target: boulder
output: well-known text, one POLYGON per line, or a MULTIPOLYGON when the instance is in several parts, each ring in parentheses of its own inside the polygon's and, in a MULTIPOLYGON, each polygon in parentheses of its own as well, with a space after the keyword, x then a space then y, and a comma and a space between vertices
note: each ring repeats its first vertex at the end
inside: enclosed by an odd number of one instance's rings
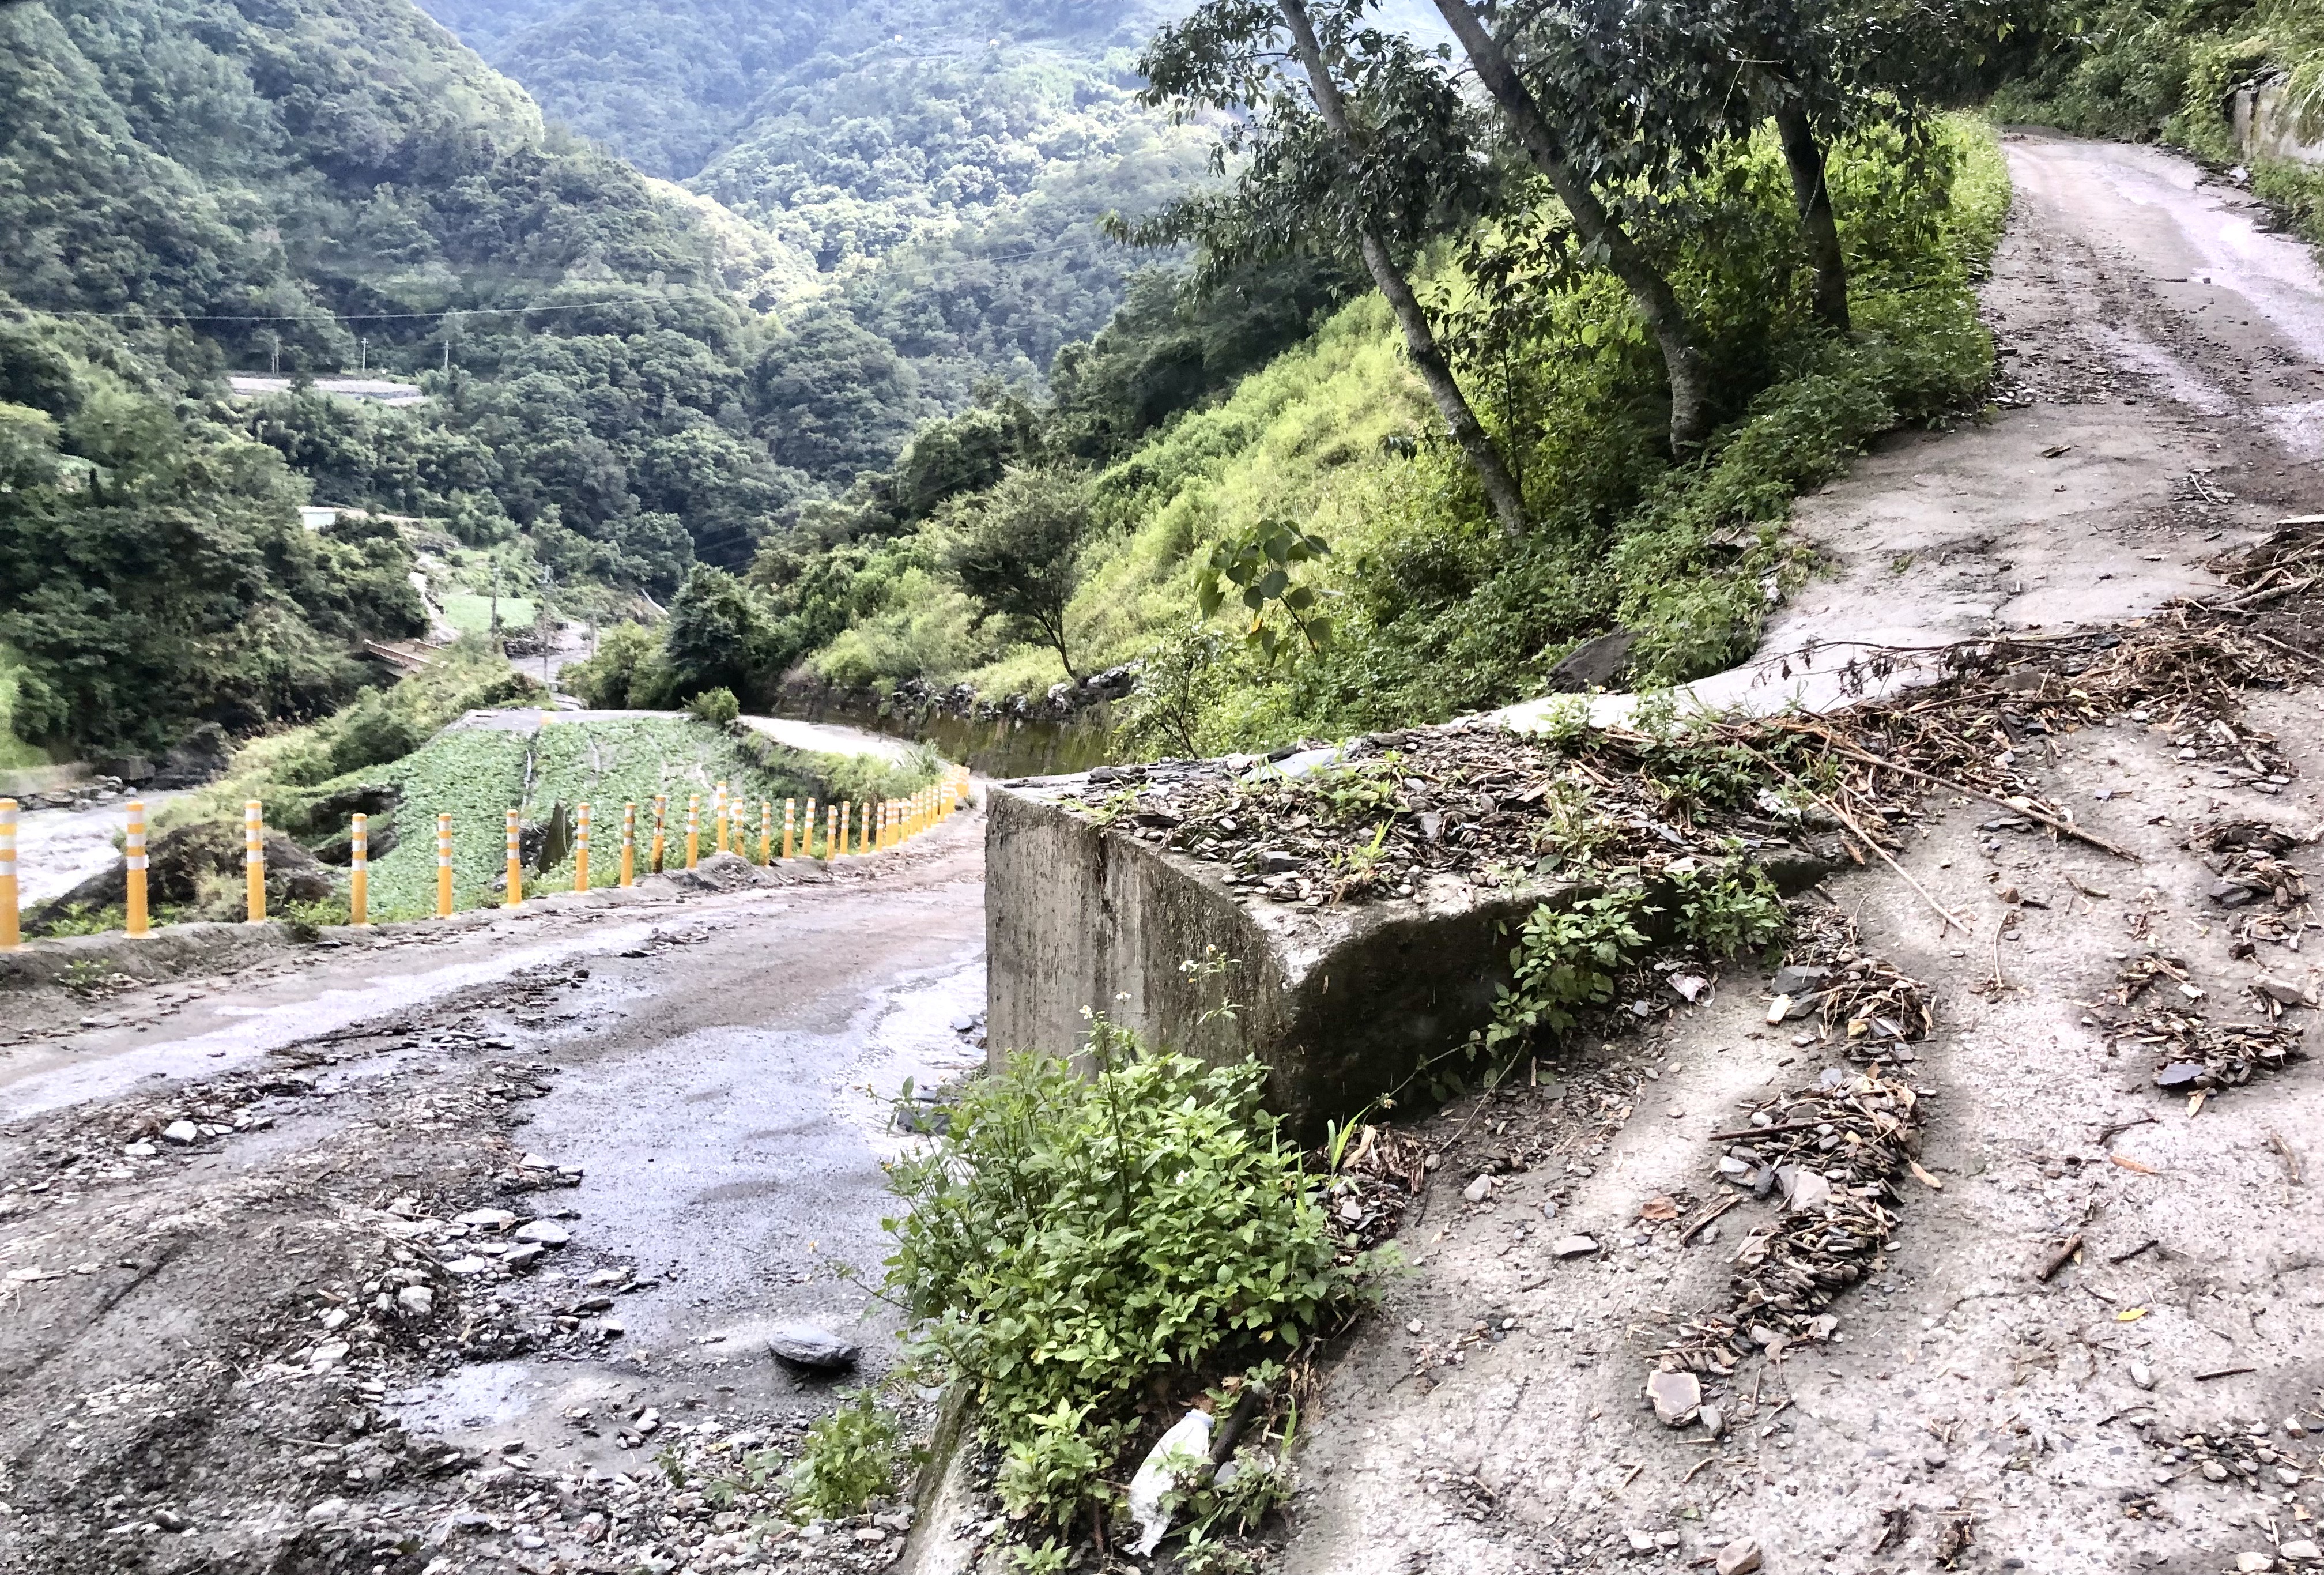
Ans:
MULTIPOLYGON (((203 916, 231 919, 242 914, 244 845, 241 822, 212 821, 174 829, 152 838, 149 845, 148 902, 154 906, 192 909, 203 916)), ((269 830, 263 843, 270 909, 286 903, 313 903, 327 899, 337 887, 333 876, 316 857, 286 836, 269 830)), ((72 913, 122 908, 126 901, 125 866, 117 861, 111 868, 23 913, 25 932, 36 935, 72 913)))
MULTIPOLYGON (((394 849, 401 839, 397 825, 392 818, 372 818, 366 824, 367 858, 375 864, 394 849)), ((352 829, 318 846, 314 851, 314 857, 322 864, 340 867, 351 866, 353 856, 352 829)))
POLYGON ((778 1326, 769 1336, 770 1351, 779 1360, 791 1367, 816 1372, 836 1372, 853 1367, 860 1353, 858 1346, 814 1323, 789 1322, 778 1326))
POLYGON ((1613 689, 1627 672, 1630 653, 1637 637, 1633 630, 1619 629, 1584 642, 1554 666, 1547 676, 1547 686, 1553 692, 1579 692, 1613 689))
POLYGON ((214 722, 205 722, 198 725, 166 754, 144 785, 152 791, 169 791, 201 785, 225 774, 231 760, 231 747, 221 727, 214 722))

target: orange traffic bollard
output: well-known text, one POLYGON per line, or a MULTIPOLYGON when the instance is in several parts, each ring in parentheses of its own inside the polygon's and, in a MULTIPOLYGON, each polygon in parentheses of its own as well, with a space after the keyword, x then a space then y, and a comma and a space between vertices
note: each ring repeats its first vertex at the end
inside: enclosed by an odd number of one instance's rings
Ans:
POLYGON ((249 922, 263 922, 266 916, 266 902, 263 844, 263 826, 261 801, 252 800, 245 802, 245 857, 246 916, 249 922))
POLYGON ((771 864, 772 831, 772 801, 762 801, 759 845, 759 863, 763 866, 771 864))
POLYGON ((437 831, 437 917, 448 919, 454 912, 454 888, 452 815, 446 813, 438 816, 437 831))
POLYGON ((686 869, 696 868, 698 861, 700 795, 689 795, 686 829, 686 869))
POLYGON ((350 882, 349 894, 350 924, 354 926, 368 925, 367 906, 368 857, 367 837, 367 815, 358 813, 352 816, 350 832, 350 882))
POLYGON ((665 831, 667 810, 667 794, 657 794, 653 801, 653 825, 648 873, 658 874, 662 871, 665 856, 665 831))
POLYGON ((0 798, 0 950, 13 950, 20 944, 19 891, 16 861, 16 839, 18 821, 18 802, 13 799, 0 798))
POLYGON ((521 864, 520 811, 515 807, 506 811, 505 827, 506 841, 505 846, 504 906, 513 908, 521 905, 523 880, 521 864))
POLYGON ((625 888, 633 885, 635 867, 635 834, 636 805, 634 801, 624 803, 622 839, 619 885, 625 888))
POLYGON ((782 856, 786 860, 794 857, 797 800, 786 799, 784 806, 782 856))
POLYGON ((589 860, 590 805, 584 801, 576 806, 575 854, 576 861, 574 891, 586 894, 590 888, 589 860))
POLYGON ((148 934, 146 823, 143 801, 133 801, 128 804, 124 844, 125 894, 125 931, 131 937, 148 934))
POLYGON ((728 784, 723 781, 715 783, 712 809, 717 852, 729 852, 728 831, 728 814, 729 803, 728 784))

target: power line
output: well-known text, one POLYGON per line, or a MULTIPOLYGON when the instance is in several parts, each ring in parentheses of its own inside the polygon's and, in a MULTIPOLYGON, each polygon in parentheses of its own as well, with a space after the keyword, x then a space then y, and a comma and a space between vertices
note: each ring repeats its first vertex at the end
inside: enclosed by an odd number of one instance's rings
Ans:
MULTIPOLYGON (((54 310, 19 302, 20 310, 52 317, 102 320, 152 319, 189 323, 309 323, 327 320, 343 323, 439 320, 448 323, 459 319, 490 317, 521 317, 535 313, 579 311, 622 306, 680 304, 689 297, 667 295, 501 308, 447 309, 439 311, 380 312, 342 314, 318 310, 311 312, 274 314, 199 314, 174 312, 160 307, 122 311, 54 310)), ((1094 236, 997 256, 960 250, 957 255, 964 262, 1001 263, 1022 260, 1104 243, 1105 237, 1094 236)), ((948 246, 948 237, 922 236, 884 255, 894 256, 908 247, 924 245, 948 246)))
MULTIPOLYGON (((686 297, 661 296, 494 309, 452 309, 431 312, 336 314, 326 310, 292 314, 180 314, 156 308, 121 312, 45 311, 43 315, 113 320, 137 318, 173 318, 183 322, 310 322, 327 320, 342 322, 443 320, 492 316, 520 316, 536 312, 570 311, 637 304, 677 304, 686 297)), ((44 309, 24 306, 26 311, 40 311, 44 309)))

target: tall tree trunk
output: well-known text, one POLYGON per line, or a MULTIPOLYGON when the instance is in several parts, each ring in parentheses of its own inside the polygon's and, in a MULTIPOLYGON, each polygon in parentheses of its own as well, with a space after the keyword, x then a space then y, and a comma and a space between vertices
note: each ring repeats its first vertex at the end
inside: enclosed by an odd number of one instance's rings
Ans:
POLYGON ((1827 181, 1825 151, 1803 107, 1793 99, 1778 109, 1775 116, 1784 153, 1803 232, 1809 248, 1813 273, 1813 305, 1818 319, 1844 334, 1850 327, 1848 281, 1845 262, 1827 181))
MULTIPOLYGON (((1489 504, 1505 532, 1513 537, 1524 535, 1531 529, 1521 491, 1499 450, 1461 389, 1417 297, 1379 229, 1367 222, 1360 227, 1360 249, 1369 272, 1398 320, 1410 358, 1484 490, 1489 504)), ((1276 0, 1290 28, 1321 118, 1352 160, 1361 153, 1338 85, 1332 77, 1304 0, 1276 0)))
POLYGON ((1505 114, 1527 154, 1567 208, 1583 239, 1604 252, 1609 270, 1628 289, 1664 355, 1671 403, 1670 440, 1674 453, 1696 448, 1708 437, 1711 420, 1708 367, 1698 330, 1665 276, 1600 202, 1586 180, 1572 168, 1540 106, 1467 0, 1435 0, 1436 6, 1462 43, 1480 78, 1505 114))

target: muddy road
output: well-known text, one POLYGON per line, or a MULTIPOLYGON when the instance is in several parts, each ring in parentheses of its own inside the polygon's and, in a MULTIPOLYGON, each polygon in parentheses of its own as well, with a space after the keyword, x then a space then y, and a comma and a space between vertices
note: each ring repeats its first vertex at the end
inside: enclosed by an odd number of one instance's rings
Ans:
MULTIPOLYGON (((2163 150, 2024 130, 2006 133, 2004 146, 2015 190, 2011 218, 1980 299, 1998 353, 1997 406, 1988 420, 1947 431, 1900 431, 1881 440, 1846 476, 1798 504, 1793 529, 1816 548, 1822 566, 1771 618, 1752 662, 1686 687, 1708 704, 1770 712, 1789 704, 1831 705, 1853 691, 1843 669, 1878 650, 1910 653, 1999 633, 2053 634, 2109 624, 2221 586, 2209 561, 2266 533, 2281 518, 2324 510, 2324 277, 2308 247, 2279 232, 2255 199, 2163 150)), ((1521 723, 1544 709, 1530 701, 1507 713, 1521 723)), ((1912 681, 1909 655, 1896 681, 1912 681)))
MULTIPOLYGON (((456 932, 408 926, 380 945, 304 949, 238 976, 113 993, 15 992, 0 1038, 0 1568, 23 1570, 650 1569, 719 1553, 719 1538, 758 1515, 775 1466, 844 1387, 887 1372, 892 1325, 844 1269, 879 1272, 892 1097, 908 1077, 927 1090, 982 1061, 982 817, 966 813, 901 850, 756 885, 727 859, 725 893, 657 878, 634 891, 551 899, 456 932), (805 1320, 863 1345, 855 1373, 807 1377, 770 1356, 770 1331, 805 1320)), ((860 1527, 761 1555, 818 1569, 884 1566, 901 1524, 860 1527)))
MULTIPOLYGON (((2138 989, 2132 959, 2159 954, 2184 970, 2172 1006, 2293 1028, 2314 1055, 2324 931, 2310 900, 2284 901, 2264 935, 2226 905, 2206 828, 2245 824, 2282 843, 2312 890, 2324 829, 2324 689, 2310 681, 2250 698, 2253 730, 2280 742, 2289 773, 2243 786, 2203 767, 2165 716, 2137 710, 2039 743, 2046 786, 2131 857, 2022 834, 1986 805, 1938 794, 1898 862, 1972 931, 1949 932, 1909 886, 1877 872, 1833 879, 1829 902, 1934 1000, 1938 1028, 1903 1073, 1924 1101, 1925 1147, 1878 1272, 1834 1302, 1835 1338, 1791 1350, 1777 1338, 1716 1382, 1726 1414, 1658 1422, 1642 1385, 1675 1323, 1724 1294, 1755 1204, 1701 1227, 1663 1222, 1724 1195, 1722 1145, 1771 1093, 1856 1075, 1844 1048, 1769 1018, 1770 977, 1738 965, 1693 1004, 1641 1002, 1652 1025, 1540 1068, 1540 1083, 1462 1101, 1406 1134, 1442 1163, 1401 1239, 1422 1267, 1333 1361, 1309 1431, 1288 1575, 1528 1575, 1541 1570, 1696 1569, 1729 1560, 1769 1571, 2310 1570, 2324 1562, 2324 1248, 2316 1226, 2324 1094, 2311 1061, 2214 1102, 2157 1091, 2154 1063, 2105 1026, 2138 989)), ((1826 705, 1844 696, 1839 665, 1872 649, 2099 627, 2222 587, 2210 561, 2292 516, 2324 511, 2324 287, 2312 255, 2240 192, 2165 152, 2025 133, 2006 140, 2016 203, 1983 299, 2001 353, 2003 409, 1982 425, 1892 437, 1794 516, 1830 569, 1772 620, 1762 662, 1694 686, 1715 703, 1826 705)), ((2274 629, 2316 671, 2314 620, 2274 629)))

